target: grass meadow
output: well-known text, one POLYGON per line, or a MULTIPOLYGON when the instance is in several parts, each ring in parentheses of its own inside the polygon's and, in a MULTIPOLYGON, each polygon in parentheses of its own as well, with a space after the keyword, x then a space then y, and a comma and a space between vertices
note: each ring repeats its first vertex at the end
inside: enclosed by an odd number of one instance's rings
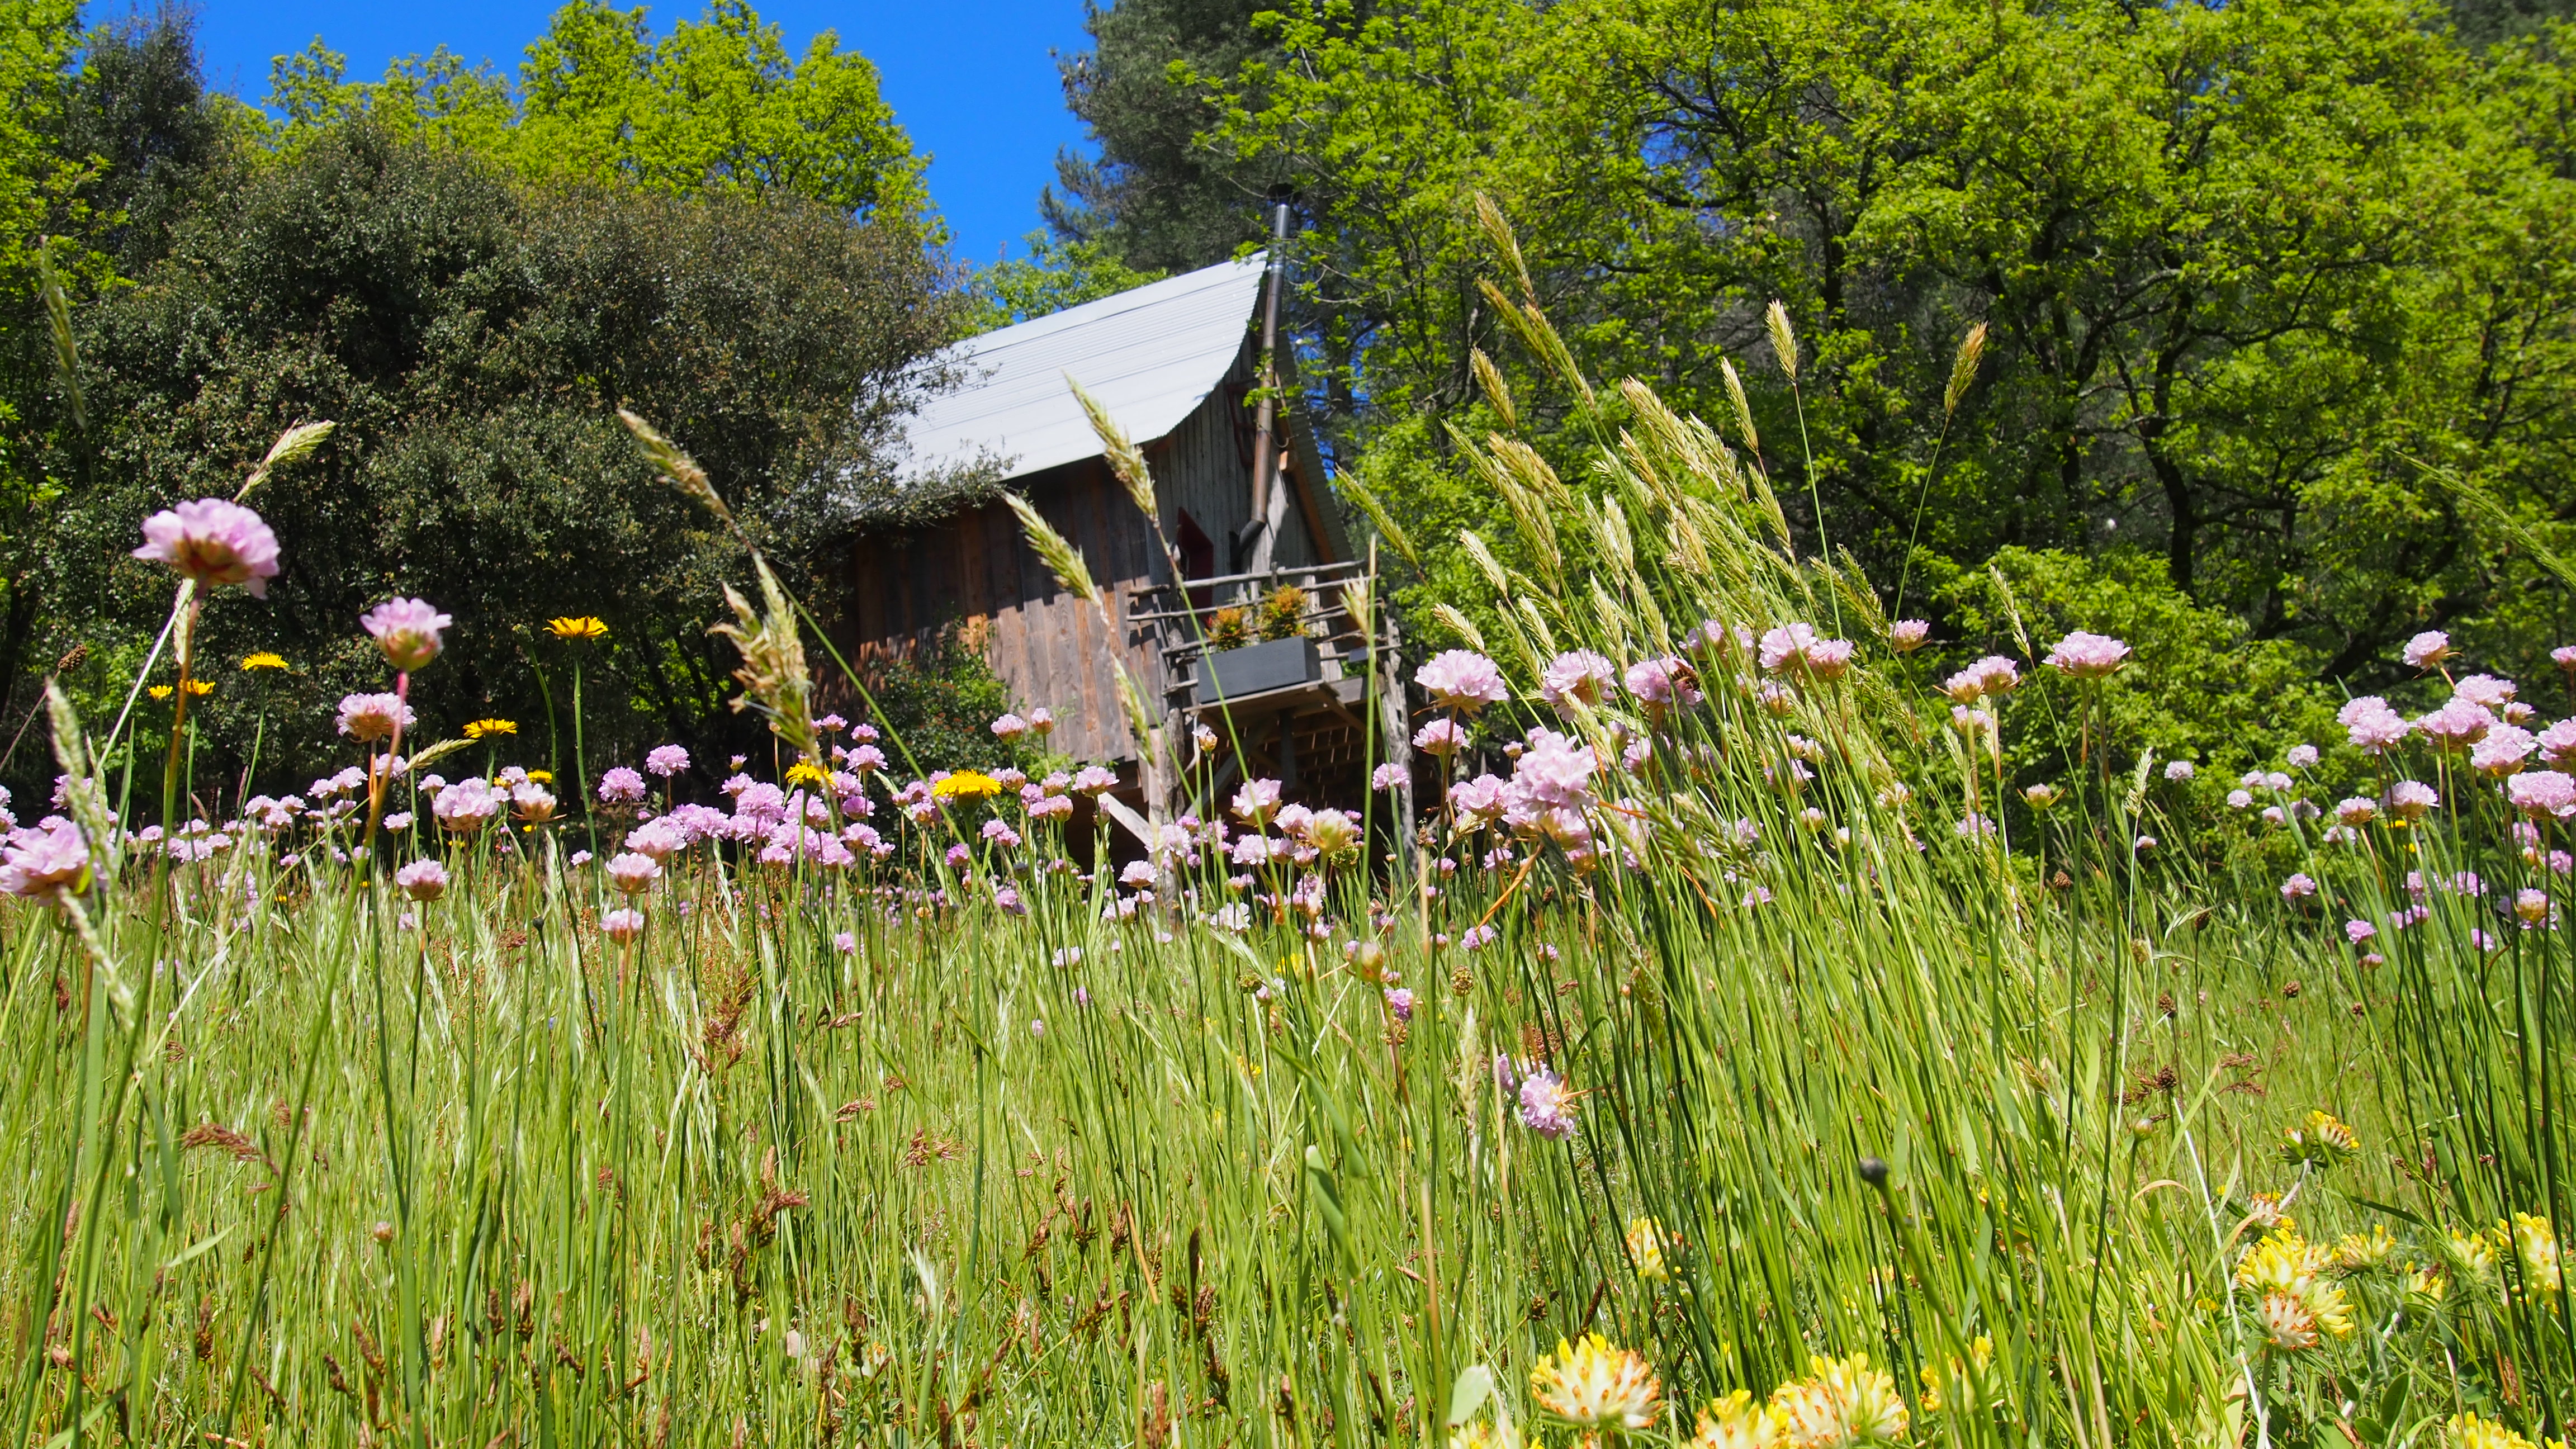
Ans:
MULTIPOLYGON (((620 849, 645 809, 578 818, 538 788, 469 820, 426 769, 364 774, 402 741, 351 745, 362 781, 336 804, 226 801, 199 825, 129 832, 150 791, 98 766, 121 742, 54 703, 64 824, 11 837, 17 899, 0 903, 0 1360, 11 1443, 220 1445, 1523 1446, 2432 1446, 2507 1449, 2559 1439, 2576 1404, 2576 1347, 2552 1225, 2566 1220, 2571 984, 2564 843, 2545 732, 2502 770, 2429 728, 2251 782, 2273 854, 2200 848, 2222 826, 2155 756, 2110 758, 2093 727, 2121 657, 2027 640, 2015 668, 1934 679, 1856 577, 1796 553, 1753 455, 1630 387, 1577 484, 1502 438, 1473 451, 1516 506, 1539 577, 1493 565, 1501 625, 1426 671, 1427 709, 1466 736, 1418 838, 1248 798, 1233 819, 1180 824, 1141 868, 1076 870, 1055 784, 856 770, 856 735, 813 726, 793 612, 738 599, 748 681, 800 776, 735 789, 732 815, 665 850, 620 849), (1997 740, 2047 719, 2077 741, 2048 791, 2007 790, 1997 740)), ((438 687, 416 655, 396 694, 438 687)), ((1191 771, 1224 754, 1167 741, 1191 771)))

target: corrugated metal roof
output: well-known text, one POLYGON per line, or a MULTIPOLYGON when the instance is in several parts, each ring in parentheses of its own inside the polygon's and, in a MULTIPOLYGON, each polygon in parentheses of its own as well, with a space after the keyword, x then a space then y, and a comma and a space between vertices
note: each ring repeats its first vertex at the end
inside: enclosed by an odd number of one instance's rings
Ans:
POLYGON ((987 458, 1007 460, 1001 477, 1014 478, 1101 453, 1099 442, 1065 380, 1068 373, 1101 402, 1139 444, 1161 438, 1180 425, 1221 381, 1239 353, 1258 295, 1265 261, 1258 255, 1171 278, 970 339, 951 356, 965 368, 963 384, 927 402, 908 422, 906 477, 987 458))

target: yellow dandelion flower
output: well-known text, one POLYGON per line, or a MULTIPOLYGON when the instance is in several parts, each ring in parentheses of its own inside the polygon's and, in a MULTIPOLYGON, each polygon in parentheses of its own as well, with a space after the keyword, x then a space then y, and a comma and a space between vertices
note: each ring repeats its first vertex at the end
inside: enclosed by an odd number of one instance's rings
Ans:
POLYGON ((201 697, 212 692, 214 687, 211 682, 201 679, 192 678, 184 682, 184 688, 191 697, 201 697))
POLYGON ((470 722, 464 726, 464 735, 470 740, 479 740, 502 735, 515 735, 519 729, 515 721, 497 718, 486 718, 470 722))
POLYGON ((1562 1339, 1555 1354, 1542 1355, 1531 1374, 1531 1397, 1546 1413, 1588 1429, 1643 1430, 1653 1426, 1660 1410, 1660 1384, 1646 1359, 1633 1351, 1613 1346, 1596 1333, 1571 1346, 1562 1339))
POLYGON ((2472 1412, 2455 1416, 2445 1423, 2441 1432, 2441 1449, 2534 1449, 2532 1441, 2495 1420, 2484 1420, 2472 1412))
POLYGON ((942 800, 993 796, 999 794, 1002 788, 998 781, 980 772, 967 770, 952 773, 934 784, 932 790, 934 797, 942 800))
POLYGON ((2535 1215, 2519 1212, 2514 1215, 2511 1230, 2522 1263, 2525 1288, 2553 1295, 2562 1290, 2562 1274, 2559 1245, 2549 1220, 2535 1215))
POLYGON ((2279 1151, 2283 1162, 2293 1165, 2334 1166, 2354 1155, 2359 1147, 2357 1136, 2349 1126, 2325 1111, 2314 1110, 2300 1123, 2286 1129, 2279 1151))
POLYGON ((157 701, 162 701, 170 699, 175 691, 172 685, 153 685, 148 687, 147 692, 151 698, 157 701))
POLYGON ((1639 1216, 1632 1220, 1625 1235, 1626 1246, 1640 1279, 1663 1280, 1669 1276, 1664 1260, 1663 1247, 1666 1235, 1658 1222, 1651 1217, 1639 1216))
POLYGON ((598 641, 605 638, 609 631, 604 621, 591 616, 551 618, 547 627, 555 637, 570 640, 598 641))
POLYGON ((239 668, 244 671, 267 670, 285 670, 289 667, 287 661, 279 654, 268 651, 258 651, 243 657, 239 662, 239 668))
POLYGON ((543 769, 533 769, 525 771, 525 776, 528 781, 540 784, 551 784, 554 778, 551 771, 543 769))
POLYGON ((822 785, 828 781, 827 773, 811 761, 799 760, 788 768, 784 778, 790 785, 803 784, 822 785))
POLYGON ((1787 1425, 1791 1449, 1853 1449, 1857 1446, 1894 1443, 1905 1436, 1910 1416, 1890 1374, 1871 1368, 1866 1352, 1839 1359, 1811 1358, 1809 1376, 1780 1385, 1773 1395, 1772 1406, 1787 1425))
POLYGON ((1754 1404, 1749 1393, 1739 1390, 1702 1408, 1697 1415, 1695 1430, 1685 1449, 1780 1449, 1789 1433, 1784 1419, 1768 1404, 1754 1404))

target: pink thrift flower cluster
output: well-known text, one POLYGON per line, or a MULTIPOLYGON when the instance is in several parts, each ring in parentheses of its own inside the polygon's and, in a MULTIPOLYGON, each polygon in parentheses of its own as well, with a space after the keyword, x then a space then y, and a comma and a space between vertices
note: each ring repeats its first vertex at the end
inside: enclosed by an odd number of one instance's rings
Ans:
POLYGON ((453 618, 419 599, 397 597, 379 605, 361 617, 360 622, 393 668, 405 672, 418 671, 437 657, 442 647, 442 631, 453 625, 453 618))
POLYGON ((2131 652, 2130 646, 2118 639, 2082 631, 2074 631, 2065 636, 2043 662, 2069 676, 2084 679, 2106 678, 2123 666, 2131 652))
POLYGON ((242 584, 253 597, 264 598, 267 581, 279 573, 279 548, 274 533, 255 511, 225 499, 203 498, 153 514, 141 525, 145 543, 133 551, 134 558, 167 563, 183 576, 206 586, 242 584))
POLYGON ((1509 695, 1499 669, 1491 659, 1472 651, 1452 649, 1439 654, 1418 669, 1415 682, 1428 693, 1439 707, 1472 716, 1489 706, 1503 703, 1509 695))

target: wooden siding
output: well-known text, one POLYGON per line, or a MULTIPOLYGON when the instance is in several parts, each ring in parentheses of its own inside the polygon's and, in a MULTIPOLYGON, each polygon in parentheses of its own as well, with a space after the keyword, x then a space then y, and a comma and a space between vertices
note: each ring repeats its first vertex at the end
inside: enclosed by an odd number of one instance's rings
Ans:
MULTIPOLYGON (((1050 745, 1081 760, 1133 760, 1137 754, 1124 718, 1098 613, 1061 589, 1026 543, 1009 508, 997 503, 968 510, 932 526, 857 536, 850 544, 850 601, 844 653, 863 670, 912 652, 954 623, 978 638, 1018 708, 1046 705, 1060 721, 1050 745)), ((1013 482, 1078 549, 1121 624, 1117 646, 1158 717, 1171 684, 1146 626, 1125 626, 1145 586, 1169 579, 1161 548, 1102 459, 1093 458, 1013 482)), ((1177 540, 1184 508, 1215 544, 1218 573, 1235 572, 1228 550, 1249 517, 1254 420, 1246 401, 1254 374, 1254 346, 1250 337, 1225 380, 1171 435, 1146 445, 1166 535, 1177 540)), ((1304 511, 1293 499, 1274 556, 1283 567, 1317 559, 1304 511)), ((1329 493, 1313 478, 1315 503, 1332 508, 1329 493)), ((1296 450, 1302 460, 1314 456, 1310 442, 1296 450)))

